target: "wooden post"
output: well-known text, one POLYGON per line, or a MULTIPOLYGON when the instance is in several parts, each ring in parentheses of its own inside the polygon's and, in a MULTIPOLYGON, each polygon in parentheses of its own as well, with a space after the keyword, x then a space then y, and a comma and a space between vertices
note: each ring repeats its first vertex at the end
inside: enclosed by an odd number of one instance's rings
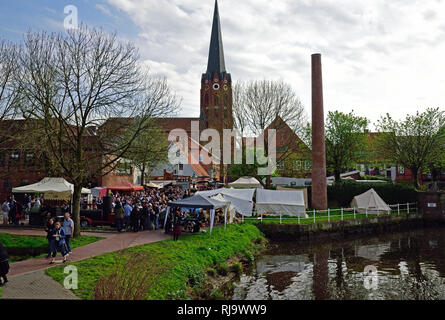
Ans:
POLYGON ((345 220, 344 219, 344 210, 345 209, 341 208, 341 221, 345 220))
POLYGON ((330 222, 330 208, 328 208, 328 222, 330 222))
POLYGON ((409 203, 407 203, 407 212, 409 215, 410 212, 409 203))
POLYGON ((356 219, 356 209, 354 206, 353 210, 354 214, 354 219, 356 219))
POLYGON ((315 225, 316 222, 315 210, 315 208, 313 211, 313 221, 315 225))

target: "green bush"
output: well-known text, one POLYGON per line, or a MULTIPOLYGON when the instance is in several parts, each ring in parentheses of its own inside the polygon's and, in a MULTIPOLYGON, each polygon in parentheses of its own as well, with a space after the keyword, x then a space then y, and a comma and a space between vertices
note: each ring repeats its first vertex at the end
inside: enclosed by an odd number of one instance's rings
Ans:
MULTIPOLYGON (((336 184, 327 187, 328 200, 330 206, 334 206, 349 207, 351 202, 355 196, 362 194, 372 188, 376 191, 387 204, 410 203, 417 201, 417 191, 410 185, 399 183, 395 184, 360 183, 347 181, 336 184)), ((308 188, 308 196, 311 200, 311 188, 308 188)))

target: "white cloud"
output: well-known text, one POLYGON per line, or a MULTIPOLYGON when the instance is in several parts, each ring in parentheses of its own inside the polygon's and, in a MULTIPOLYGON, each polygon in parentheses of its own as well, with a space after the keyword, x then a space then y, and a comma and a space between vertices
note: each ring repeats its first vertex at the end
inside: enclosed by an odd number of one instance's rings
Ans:
MULTIPOLYGON (((374 121, 387 112, 398 118, 422 108, 436 106, 444 107, 445 63, 445 3, 440 0, 425 0, 419 1, 391 0, 360 1, 354 0, 279 0, 275 1, 259 0, 220 0, 219 5, 227 68, 234 80, 263 79, 282 79, 292 84, 310 114, 311 89, 310 84, 310 54, 316 52, 323 53, 323 64, 326 111, 337 109, 347 112, 352 109, 374 121)), ((171 85, 183 99, 183 115, 199 116, 199 103, 200 75, 206 70, 214 1, 181 0, 107 0, 108 4, 126 13, 140 30, 133 40, 140 49, 143 60, 149 64, 154 72, 167 76, 171 85)))

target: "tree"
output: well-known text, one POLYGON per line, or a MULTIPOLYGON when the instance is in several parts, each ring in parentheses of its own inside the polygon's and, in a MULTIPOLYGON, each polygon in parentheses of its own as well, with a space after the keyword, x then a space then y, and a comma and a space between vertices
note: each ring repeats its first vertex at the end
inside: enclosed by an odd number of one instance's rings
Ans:
MULTIPOLYGON (((17 70, 18 66, 17 61, 18 46, 0 39, 0 121, 15 119, 17 116, 17 109, 19 96, 17 90, 15 90, 13 79, 14 74, 17 70)), ((7 141, 13 138, 19 128, 14 127, 7 123, 8 127, 0 129, 0 145, 3 145, 7 141)))
POLYGON ((104 175, 112 171, 128 151, 140 133, 148 127, 151 118, 160 114, 166 114, 177 107, 176 99, 170 92, 165 79, 154 77, 140 68, 138 52, 132 44, 118 42, 115 34, 108 34, 100 30, 82 26, 62 33, 28 33, 24 41, 23 48, 18 58, 19 68, 15 75, 16 90, 21 94, 23 117, 28 120, 27 132, 30 142, 45 153, 54 168, 74 184, 72 207, 75 224, 75 236, 80 235, 80 202, 82 185, 94 174, 104 175))
POLYGON ((336 183, 341 181, 340 177, 342 169, 346 168, 354 164, 360 158, 362 150, 366 148, 366 138, 369 130, 367 129, 369 121, 365 117, 356 116, 353 111, 347 114, 337 111, 328 113, 325 138, 326 144, 326 159, 327 167, 334 172, 335 179, 336 183))
MULTIPOLYGON (((290 85, 281 81, 261 80, 263 81, 239 82, 234 85, 233 92, 233 107, 235 127, 243 134, 258 137, 264 135, 265 154, 266 158, 273 150, 268 150, 268 138, 267 129, 273 129, 277 131, 276 137, 280 139, 279 143, 280 150, 277 154, 276 161, 278 165, 291 155, 299 152, 300 149, 307 149, 307 147, 297 136, 303 134, 306 121, 306 117, 303 105, 290 85)), ((267 175, 265 187, 270 189, 270 175, 267 175)))
MULTIPOLYGON (((145 181, 145 174, 150 172, 158 165, 166 161, 168 157, 168 150, 169 146, 168 139, 168 135, 162 132, 161 128, 157 127, 154 119, 152 119, 149 126, 145 130, 141 131, 129 149, 125 156, 131 163, 141 171, 141 185, 144 185, 145 181)), ((129 130, 130 137, 133 133, 129 130)))
POLYGON ((414 115, 407 115, 405 119, 399 121, 395 120, 388 114, 378 121, 377 127, 380 132, 377 142, 377 150, 384 158, 389 159, 396 164, 402 165, 411 170, 413 177, 413 183, 415 188, 419 188, 419 180, 418 175, 429 167, 434 166, 434 163, 440 163, 445 151, 445 135, 443 129, 445 125, 445 113, 438 108, 429 108, 422 113, 418 112, 414 115))

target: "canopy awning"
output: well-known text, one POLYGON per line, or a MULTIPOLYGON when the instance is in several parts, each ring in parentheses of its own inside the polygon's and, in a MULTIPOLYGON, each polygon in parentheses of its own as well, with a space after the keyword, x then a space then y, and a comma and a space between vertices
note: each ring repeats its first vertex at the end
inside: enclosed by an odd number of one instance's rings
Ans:
POLYGON ((156 188, 158 189, 163 188, 161 186, 152 182, 150 182, 144 186, 151 188, 156 188))
MULTIPOLYGON (((50 200, 69 200, 74 191, 74 185, 70 183, 63 178, 59 178, 47 177, 36 183, 29 185, 13 188, 12 191, 14 193, 40 193, 45 194, 45 199, 50 200)), ((91 190, 86 188, 82 188, 81 194, 90 194, 91 190)))
POLYGON ((234 187, 254 188, 258 188, 262 189, 263 187, 259 181, 256 178, 252 177, 242 177, 237 180, 233 182, 228 184, 229 186, 234 187))
POLYGON ((226 201, 230 201, 232 206, 240 213, 245 216, 252 216, 253 206, 253 197, 256 189, 232 189, 222 188, 219 189, 204 191, 197 192, 196 195, 201 195, 207 197, 213 197, 217 195, 222 195, 226 201))
POLYGON ((169 207, 194 208, 211 209, 217 209, 222 208, 226 206, 226 203, 199 195, 195 195, 192 197, 187 198, 180 200, 167 203, 169 207))

